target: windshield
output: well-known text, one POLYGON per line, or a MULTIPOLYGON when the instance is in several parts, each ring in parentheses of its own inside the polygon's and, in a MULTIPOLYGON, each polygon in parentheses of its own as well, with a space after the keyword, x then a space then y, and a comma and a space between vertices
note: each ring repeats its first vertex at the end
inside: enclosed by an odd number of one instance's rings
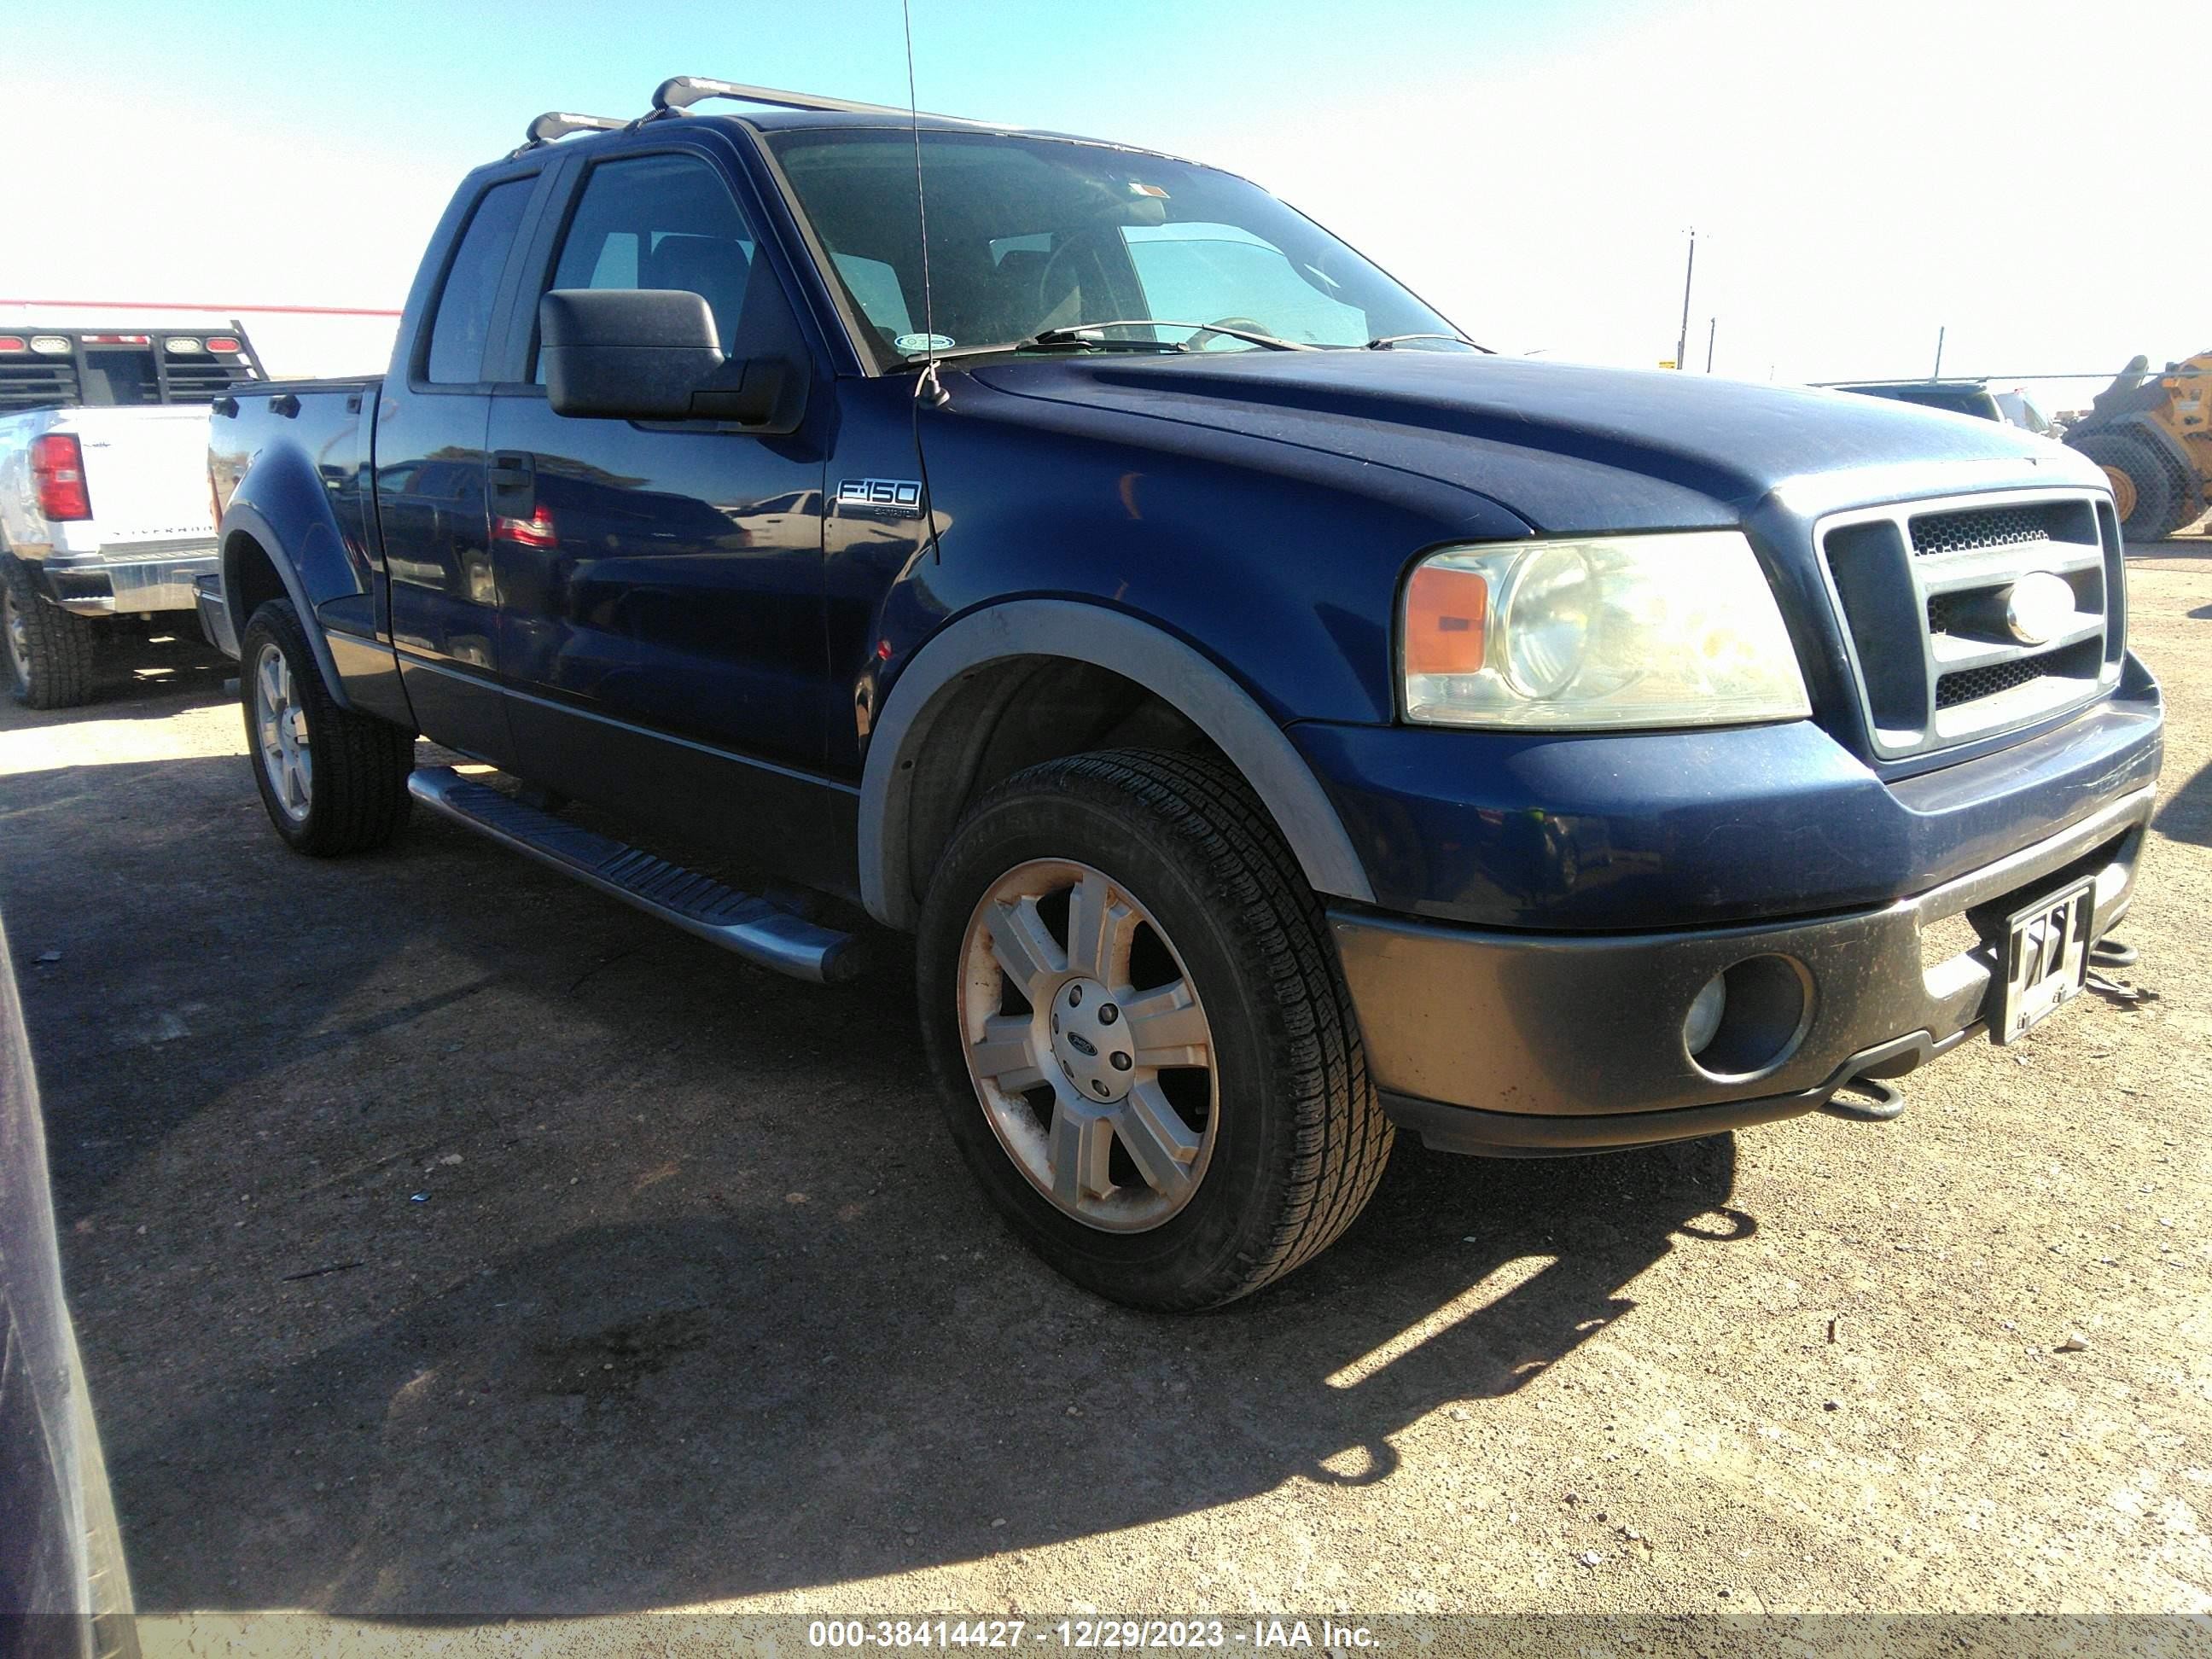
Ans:
MULTIPOLYGON (((1455 334, 1450 325, 1361 256, 1255 185, 1211 168, 1079 141, 937 131, 921 135, 936 351, 1014 346, 1050 330, 1137 319, 1164 319, 1095 337, 1100 349, 1154 343, 1211 350, 1253 350, 1255 343, 1194 327, 1216 323, 1299 344, 1355 348, 1383 336, 1455 334)), ((768 139, 852 304, 873 334, 886 363, 921 358, 927 349, 914 136, 900 130, 837 130, 774 133, 768 139)))

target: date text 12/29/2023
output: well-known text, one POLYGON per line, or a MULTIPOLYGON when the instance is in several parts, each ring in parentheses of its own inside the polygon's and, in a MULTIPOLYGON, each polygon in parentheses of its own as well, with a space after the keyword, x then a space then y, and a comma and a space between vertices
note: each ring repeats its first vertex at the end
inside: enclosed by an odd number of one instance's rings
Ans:
POLYGON ((1255 1618, 1233 1623, 1217 1618, 1156 1620, 1090 1617, 1039 1622, 1016 1619, 938 1620, 816 1620, 806 1628, 809 1646, 832 1650, 891 1649, 1019 1649, 1026 1645, 1048 1644, 1066 1650, 1109 1650, 1215 1649, 1346 1650, 1371 1649, 1377 1644, 1369 1627, 1322 1620, 1255 1618))

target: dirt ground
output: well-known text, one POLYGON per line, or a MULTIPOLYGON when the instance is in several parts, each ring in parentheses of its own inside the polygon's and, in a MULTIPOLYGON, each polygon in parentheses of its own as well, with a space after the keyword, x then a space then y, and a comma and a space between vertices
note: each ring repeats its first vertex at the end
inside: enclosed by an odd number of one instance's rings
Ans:
POLYGON ((1464 1162, 1401 1144, 1382 1194, 1349 1237, 1278 1289, 1204 1319, 1144 1318, 1075 1291, 1016 1247, 980 1204, 936 1120, 902 971, 830 992, 769 975, 425 817, 386 854, 326 864, 288 854, 263 820, 220 660, 196 647, 153 647, 86 710, 0 714, 0 890, 44 1082, 69 1282, 143 1608, 479 1615, 710 1607, 867 1613, 1786 1610, 2212 1612, 2212 540, 2167 543, 2130 562, 2135 639, 2171 700, 2165 793, 2133 919, 2137 998, 2085 997, 2012 1052, 1976 1042, 1907 1082, 1910 1111, 1884 1128, 1820 1117, 1640 1154, 1571 1162, 1464 1162))

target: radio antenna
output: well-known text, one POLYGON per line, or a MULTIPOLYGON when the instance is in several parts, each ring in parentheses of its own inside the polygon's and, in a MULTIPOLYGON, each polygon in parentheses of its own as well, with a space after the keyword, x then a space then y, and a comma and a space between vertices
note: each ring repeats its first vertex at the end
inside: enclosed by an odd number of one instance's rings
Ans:
POLYGON ((924 309, 924 337, 925 367, 916 383, 916 397, 927 398, 934 406, 948 401, 938 376, 935 356, 935 334, 922 158, 915 77, 910 0, 901 0, 907 74, 909 94, 909 113, 915 161, 924 309))

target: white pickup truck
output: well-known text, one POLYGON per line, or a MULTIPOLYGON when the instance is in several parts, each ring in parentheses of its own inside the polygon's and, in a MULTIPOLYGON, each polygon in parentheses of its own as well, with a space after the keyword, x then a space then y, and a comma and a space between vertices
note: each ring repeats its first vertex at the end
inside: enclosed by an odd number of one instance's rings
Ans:
POLYGON ((17 700, 40 709, 74 706, 89 696, 100 635, 128 619, 195 610, 194 580, 218 568, 206 458, 208 406, 242 381, 264 378, 249 341, 234 322, 200 327, 47 327, 0 322, 0 609, 11 689, 17 700))

